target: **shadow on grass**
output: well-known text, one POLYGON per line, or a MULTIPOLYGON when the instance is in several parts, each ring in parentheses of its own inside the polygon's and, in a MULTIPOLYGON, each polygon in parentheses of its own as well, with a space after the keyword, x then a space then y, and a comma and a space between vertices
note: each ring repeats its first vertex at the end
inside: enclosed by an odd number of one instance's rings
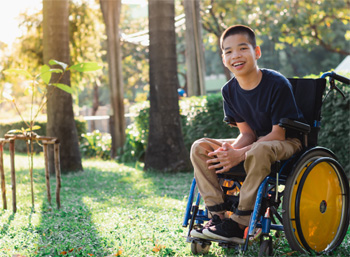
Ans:
MULTIPOLYGON (((64 182, 61 195, 62 208, 57 211, 55 199, 56 181, 54 177, 50 177, 52 200, 52 208, 48 203, 47 198, 44 169, 34 169, 35 208, 32 211, 31 201, 29 173, 27 167, 24 163, 27 157, 24 155, 16 155, 16 163, 17 213, 12 213, 12 208, 0 211, 0 256, 12 256, 18 254, 26 256, 106 256, 110 254, 111 250, 101 237, 92 219, 92 214, 90 209, 84 202, 85 195, 90 195, 89 191, 77 186, 76 190, 67 190, 65 186, 71 187, 70 183, 75 181, 67 180, 65 175, 61 176, 64 182), (74 193, 79 190, 82 191, 78 194, 74 193)), ((10 177, 9 166, 5 159, 5 178, 7 190, 11 192, 10 187, 10 177)))
MULTIPOLYGON (((41 190, 35 194, 45 197, 41 207, 39 224, 30 229, 38 236, 36 256, 60 255, 75 256, 87 256, 92 254, 96 256, 105 256, 116 253, 121 245, 127 253, 128 248, 132 249, 138 244, 151 254, 155 254, 153 250, 158 241, 153 230, 158 230, 162 233, 171 233, 172 229, 167 227, 166 221, 149 221, 143 219, 154 213, 168 213, 163 205, 157 205, 157 198, 166 196, 170 199, 181 200, 188 192, 187 186, 184 188, 181 179, 176 179, 176 174, 160 174, 152 173, 146 174, 141 170, 109 162, 103 167, 100 162, 95 166, 91 165, 82 172, 62 175, 61 203, 63 208, 56 210, 54 195, 52 200, 53 204, 52 209, 47 202, 43 170, 36 170, 36 187, 41 184, 41 190), (134 230, 135 222, 141 222, 141 226, 145 226, 149 223, 157 222, 158 224, 145 228, 146 232, 134 230), (167 186, 183 187, 180 191, 171 188, 167 190, 167 186), (104 217, 104 212, 108 212, 113 217, 109 218, 104 217), (117 211, 111 213, 108 209, 112 208, 117 211), (169 186, 167 181, 174 181, 169 186)), ((160 249, 159 256, 167 256, 175 254, 173 249, 160 249)), ((51 193, 55 192, 55 179, 51 176, 51 193)), ((143 252, 134 256, 143 256, 143 252)), ((180 229, 177 233, 183 233, 180 229)))
POLYGON ((6 234, 6 233, 11 225, 11 224, 15 217, 15 214, 11 214, 8 219, 7 222, 3 223, 2 226, 3 227, 0 227, 1 234, 6 234))
POLYGON ((105 256, 109 254, 105 245, 104 246, 92 219, 92 215, 88 207, 83 203, 82 199, 75 198, 75 202, 71 204, 66 202, 60 210, 52 210, 48 204, 43 204, 42 208, 40 224, 39 226, 35 227, 36 233, 41 236, 38 241, 38 256, 56 256, 60 255, 75 256, 105 256))

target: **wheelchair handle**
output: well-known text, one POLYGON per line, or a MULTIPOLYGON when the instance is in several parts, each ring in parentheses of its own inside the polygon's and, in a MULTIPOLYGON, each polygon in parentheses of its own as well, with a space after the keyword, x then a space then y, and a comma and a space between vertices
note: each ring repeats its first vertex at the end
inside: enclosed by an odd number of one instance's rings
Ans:
POLYGON ((341 82, 345 84, 350 85, 350 79, 346 77, 340 75, 332 71, 333 72, 328 72, 324 73, 321 77, 322 78, 330 77, 341 82))
POLYGON ((328 72, 323 74, 321 77, 322 78, 330 77, 329 81, 330 85, 330 90, 328 93, 332 90, 334 89, 339 93, 341 94, 344 99, 346 98, 344 92, 335 85, 335 80, 342 82, 342 83, 350 85, 350 79, 335 73, 335 72, 331 71, 333 72, 328 72))

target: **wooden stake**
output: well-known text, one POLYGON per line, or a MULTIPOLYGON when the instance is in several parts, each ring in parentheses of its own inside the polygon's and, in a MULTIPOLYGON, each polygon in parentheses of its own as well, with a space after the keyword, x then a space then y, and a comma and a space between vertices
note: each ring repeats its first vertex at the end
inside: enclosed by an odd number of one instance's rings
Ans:
POLYGON ((45 166, 45 175, 47 191, 47 196, 49 204, 51 205, 51 198, 50 181, 50 176, 48 162, 48 146, 45 142, 43 145, 44 156, 45 166))
POLYGON ((14 139, 10 139, 9 146, 10 153, 11 171, 11 176, 12 194, 13 211, 14 213, 17 211, 16 202, 16 185, 15 166, 15 141, 14 139))
POLYGON ((7 209, 6 193, 5 176, 4 172, 3 157, 3 142, 1 142, 0 145, 0 171, 1 183, 2 197, 3 205, 3 209, 7 209))
POLYGON ((34 189, 33 172, 33 141, 30 139, 28 139, 26 143, 27 145, 27 152, 29 159, 29 169, 30 175, 31 191, 32 205, 33 211, 34 209, 34 189))
POLYGON ((54 145, 54 158, 55 164, 56 182, 57 186, 56 187, 56 198, 57 208, 60 209, 60 197, 61 179, 60 162, 59 148, 59 144, 57 141, 54 145))
MULTIPOLYGON (((16 203, 16 187, 15 164, 15 140, 29 140, 33 143, 33 140, 39 141, 43 142, 44 153, 45 159, 45 176, 47 188, 48 200, 51 206, 51 194, 49 178, 50 175, 48 161, 49 163, 48 154, 48 145, 54 144, 54 155, 56 179, 57 186, 56 189, 56 201, 58 210, 61 207, 60 200, 61 178, 59 146, 59 139, 52 137, 33 136, 17 135, 5 134, 5 139, 0 139, 0 172, 2 193, 4 208, 5 209, 7 208, 6 199, 5 185, 3 160, 3 143, 9 143, 10 145, 11 175, 13 210, 14 214, 17 210, 16 203)), ((30 169, 31 177, 32 204, 34 208, 34 205, 33 165, 33 157, 34 156, 30 155, 31 161, 30 169)), ((33 144, 31 146, 31 150, 27 144, 28 149, 28 153, 33 153, 33 144)))

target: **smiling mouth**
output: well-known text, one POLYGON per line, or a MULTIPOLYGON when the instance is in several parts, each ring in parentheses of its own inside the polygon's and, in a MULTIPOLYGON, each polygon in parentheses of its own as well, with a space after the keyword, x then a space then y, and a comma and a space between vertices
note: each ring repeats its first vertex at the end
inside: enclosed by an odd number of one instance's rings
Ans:
POLYGON ((244 64, 244 62, 237 62, 239 63, 234 63, 233 66, 236 67, 240 66, 244 64))

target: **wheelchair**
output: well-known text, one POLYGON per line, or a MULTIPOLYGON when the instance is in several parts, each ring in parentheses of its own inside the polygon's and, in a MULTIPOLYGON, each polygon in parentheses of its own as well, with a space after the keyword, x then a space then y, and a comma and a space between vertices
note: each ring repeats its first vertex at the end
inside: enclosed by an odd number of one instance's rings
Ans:
MULTIPOLYGON (((204 222, 209 220, 207 207, 200 209, 201 196, 199 191, 195 200, 196 188, 196 182, 193 178, 182 227, 189 227, 186 240, 191 246, 192 254, 205 254, 209 252, 210 246, 214 241, 221 247, 241 249, 244 253, 248 249, 249 241, 259 237, 260 241, 259 256, 269 256, 273 254, 272 237, 274 230, 277 235, 283 231, 288 242, 293 251, 319 254, 331 252, 339 246, 346 235, 349 224, 350 204, 348 179, 342 167, 331 150, 317 145, 318 134, 321 123, 321 106, 328 94, 324 98, 324 92, 326 88, 326 78, 329 77, 330 88, 329 92, 334 89, 344 95, 342 91, 335 85, 335 80, 350 85, 350 80, 333 72, 327 72, 317 79, 290 79, 297 104, 302 112, 307 123, 303 123, 287 119, 281 119, 279 125, 284 128, 298 131, 304 149, 287 160, 277 162, 272 165, 270 175, 265 178, 258 190, 254 209, 251 215, 250 222, 245 232, 244 243, 240 245, 230 242, 213 239, 204 239, 191 237, 190 232, 193 228, 201 227, 204 222)), ((243 162, 226 173, 218 175, 225 197, 225 202, 228 212, 233 212, 238 203, 240 186, 244 183, 245 174, 243 162)), ((232 125, 230 117, 225 117, 224 121, 232 125)))

